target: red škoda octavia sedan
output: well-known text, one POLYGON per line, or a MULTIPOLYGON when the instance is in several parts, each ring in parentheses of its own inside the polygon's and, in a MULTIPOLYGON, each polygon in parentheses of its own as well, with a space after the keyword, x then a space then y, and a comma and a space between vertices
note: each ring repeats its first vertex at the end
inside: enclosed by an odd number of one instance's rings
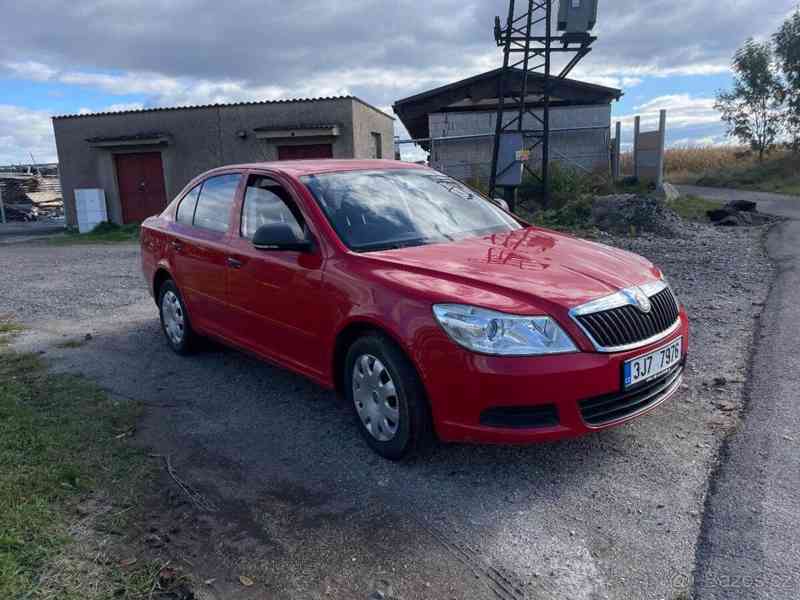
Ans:
POLYGON ((352 405, 365 441, 382 456, 398 460, 435 435, 445 441, 516 444, 578 436, 629 421, 667 400, 680 386, 688 343, 688 320, 660 270, 644 259, 630 253, 528 225, 460 183, 431 169, 399 162, 322 160, 240 165, 213 170, 194 179, 160 216, 149 218, 141 229, 143 272, 158 306, 167 341, 178 354, 188 352, 198 336, 210 336, 307 376, 323 386, 337 389, 352 405))

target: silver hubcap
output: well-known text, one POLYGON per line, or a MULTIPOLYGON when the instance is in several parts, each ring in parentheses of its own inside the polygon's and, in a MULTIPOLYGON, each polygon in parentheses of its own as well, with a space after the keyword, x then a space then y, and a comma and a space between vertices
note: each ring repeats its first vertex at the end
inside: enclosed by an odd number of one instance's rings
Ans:
POLYGON ((357 412, 364 426, 374 439, 383 442, 390 441, 397 433, 399 426, 399 403, 394 382, 384 364, 377 357, 370 355, 361 355, 355 362, 352 375, 353 396, 357 412))
POLYGON ((171 291, 167 291, 162 298, 162 311, 163 323, 166 334, 174 344, 179 345, 183 339, 185 331, 185 319, 182 307, 176 294, 171 291))

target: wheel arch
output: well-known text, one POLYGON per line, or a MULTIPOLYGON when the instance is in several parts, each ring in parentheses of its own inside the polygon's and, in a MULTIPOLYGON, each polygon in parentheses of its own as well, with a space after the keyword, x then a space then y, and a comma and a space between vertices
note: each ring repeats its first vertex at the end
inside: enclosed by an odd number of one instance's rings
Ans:
POLYGON ((340 330, 335 339, 331 368, 332 368, 332 379, 335 390, 340 396, 344 396, 344 369, 347 353, 351 345, 359 338, 370 333, 376 333, 391 341, 404 355, 417 373, 424 386, 424 382, 412 356, 396 334, 381 324, 366 318, 354 320, 348 323, 340 330))
POLYGON ((159 301, 159 291, 164 282, 170 280, 174 280, 171 273, 163 266, 159 266, 154 273, 152 285, 153 296, 157 305, 159 301))

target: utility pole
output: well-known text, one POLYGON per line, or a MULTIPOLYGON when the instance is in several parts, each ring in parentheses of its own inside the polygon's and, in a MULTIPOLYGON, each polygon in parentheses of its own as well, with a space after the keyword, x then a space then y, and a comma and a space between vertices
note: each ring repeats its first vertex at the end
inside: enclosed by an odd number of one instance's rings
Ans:
POLYGON ((541 182, 545 203, 549 194, 550 128, 551 98, 554 83, 565 78, 590 51, 595 38, 587 32, 594 27, 597 9, 597 0, 554 0, 509 0, 509 11, 504 28, 499 17, 495 18, 495 39, 498 46, 504 48, 504 58, 498 84, 498 106, 490 181, 490 195, 495 196, 498 188, 503 188, 505 198, 513 210, 515 206, 516 188, 521 184, 523 169, 541 182), (541 146, 542 163, 538 173, 530 169, 528 162, 530 152, 541 146), (556 77, 552 77, 553 53, 572 56, 561 69, 556 77), (553 35, 554 6, 559 6, 558 28, 566 33, 553 35), (506 122, 507 99, 514 103, 516 116, 506 122), (530 99, 532 91, 541 92, 540 98, 530 99), (542 117, 535 112, 534 108, 542 108, 542 117))
POLYGON ((0 191, 0 223, 5 224, 6 222, 6 218, 4 204, 2 194, 3 196, 3 193, 1 189, 0 191))

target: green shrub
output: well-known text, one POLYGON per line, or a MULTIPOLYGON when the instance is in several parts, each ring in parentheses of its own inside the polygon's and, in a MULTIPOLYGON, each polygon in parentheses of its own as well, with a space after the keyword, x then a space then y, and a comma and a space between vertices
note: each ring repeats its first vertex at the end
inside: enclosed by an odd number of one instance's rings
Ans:
POLYGON ((532 222, 543 227, 560 230, 584 230, 592 228, 592 198, 589 196, 584 196, 567 202, 561 207, 556 209, 542 210, 532 215, 532 222))
POLYGON ((535 211, 537 207, 548 209, 557 209, 585 195, 599 195, 612 193, 613 189, 608 178, 598 173, 589 173, 553 162, 550 166, 550 198, 547 206, 543 206, 543 188, 540 180, 526 171, 523 181, 517 192, 518 204, 527 206, 529 211, 535 211))

